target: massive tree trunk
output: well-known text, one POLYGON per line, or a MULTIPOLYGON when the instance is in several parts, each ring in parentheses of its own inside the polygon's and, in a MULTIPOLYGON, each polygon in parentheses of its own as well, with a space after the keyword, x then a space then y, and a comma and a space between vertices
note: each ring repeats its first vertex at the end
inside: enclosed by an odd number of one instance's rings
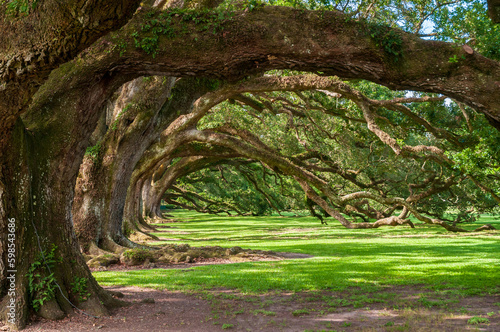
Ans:
POLYGON ((153 182, 154 174, 150 179, 146 179, 142 187, 141 201, 142 203, 142 216, 152 219, 164 219, 161 212, 161 208, 160 204, 155 204, 156 199, 155 192, 156 192, 153 182))
POLYGON ((0 193, 2 199, 0 211, 2 219, 1 236, 2 245, 0 249, 4 249, 1 258, 2 275, 0 280, 3 286, 9 287, 9 293, 3 299, 0 310, 1 318, 7 320, 11 325, 23 327, 28 315, 29 302, 26 275, 30 265, 36 255, 36 251, 30 251, 21 255, 22 248, 37 247, 35 232, 32 226, 28 227, 32 215, 30 199, 30 189, 32 185, 32 174, 28 164, 28 158, 29 146, 32 142, 27 141, 23 125, 20 119, 15 129, 11 134, 8 149, 3 155, 5 168, 3 172, 0 193), (14 249, 15 258, 12 257, 12 250, 8 256, 7 248, 14 249), (9 242, 8 238, 14 240, 9 242))
MULTIPOLYGON (((135 80, 123 88, 122 95, 118 97, 113 121, 104 137, 97 146, 104 151, 95 156, 94 162, 82 164, 80 180, 77 185, 74 210, 75 226, 83 251, 100 248, 110 251, 120 251, 127 247, 137 247, 138 245, 129 240, 123 232, 123 213, 127 191, 134 167, 146 149, 175 117, 191 106, 191 98, 196 98, 206 91, 206 80, 193 80, 185 79, 176 83, 175 77, 154 77, 135 80), (177 89, 172 91, 175 83, 177 89)), ((154 3, 168 8, 182 6, 184 2, 158 2, 154 3)), ((193 4, 199 7, 216 5, 220 1, 194 1, 193 4)), ((93 59, 87 66, 103 65, 100 59, 93 59)))
POLYGON ((0 139, 0 157, 3 153, 10 139, 10 134, 16 120, 27 107, 37 89, 47 78, 52 70, 56 68, 61 64, 73 58, 104 34, 125 24, 132 15, 139 4, 140 0, 68 0, 62 5, 59 1, 53 0, 38 1, 37 6, 26 15, 22 13, 18 14, 9 11, 7 7, 10 2, 6 1, 0 3, 0 67, 0 128, 2 135, 0 139))
MULTIPOLYGON (((95 250, 97 247, 109 251, 117 252, 127 247, 138 246, 126 237, 130 229, 123 229, 123 216, 126 198, 134 168, 146 150, 158 137, 164 129, 180 115, 189 112, 194 101, 209 88, 208 80, 181 79, 174 84, 175 79, 158 77, 147 79, 140 78, 126 85, 118 98, 114 117, 105 136, 97 145, 99 152, 94 156, 89 156, 82 166, 76 188, 75 203, 73 209, 75 229, 84 251, 95 250)), ((135 226, 133 230, 140 230, 135 226)))
POLYGON ((148 226, 145 220, 144 221, 142 210, 143 212, 143 189, 145 184, 148 180, 148 176, 143 174, 139 175, 135 170, 132 176, 130 184, 127 191, 127 196, 125 202, 123 221, 123 227, 127 232, 147 230, 148 226))
MULTIPOLYGON (((10 323, 21 329, 26 322, 26 311, 33 305, 33 301, 27 302, 27 270, 33 263, 41 261, 36 257, 40 251, 49 252, 53 245, 57 247, 55 251, 56 259, 63 258, 50 268, 58 285, 54 299, 41 305, 39 313, 50 318, 57 318, 71 310, 71 306, 64 297, 68 297, 73 303, 79 297, 71 291, 71 284, 80 280, 87 280, 87 287, 91 296, 82 306, 89 306, 89 311, 101 315, 106 313, 105 305, 112 303, 112 298, 96 284, 81 255, 73 230, 71 209, 78 170, 91 134, 95 127, 103 108, 103 104, 117 88, 127 80, 126 76, 116 78, 109 76, 64 81, 61 77, 75 69, 75 65, 70 63, 55 71, 35 97, 22 121, 18 119, 15 135, 9 135, 9 145, 2 151, 3 177, 4 196, 2 210, 8 218, 16 218, 18 233, 16 239, 17 261, 20 265, 16 278, 17 315, 15 320, 10 323), (62 85, 64 90, 58 89, 62 85)), ((4 267, 2 271, 2 291, 7 289, 6 279, 7 271, 4 267)), ((3 257, 8 244, 3 237, 0 249, 3 257)))
POLYGON ((85 1, 68 1, 63 5, 58 1, 47 0, 39 3, 37 8, 26 16, 20 15, 14 20, 6 10, 8 2, 0 3, 0 113, 0 220, 0 294, 2 298, 0 318, 15 328, 23 328, 28 318, 28 310, 31 306, 28 293, 26 273, 36 258, 39 249, 48 250, 51 243, 57 246, 56 256, 66 259, 53 268, 54 278, 60 287, 56 291, 56 298, 45 303, 40 309, 40 313, 49 317, 59 317, 63 311, 68 312, 71 308, 70 304, 63 298, 63 294, 74 301, 76 296, 68 291, 75 277, 85 278, 91 296, 87 303, 91 306, 90 310, 97 314, 106 313, 101 301, 105 304, 111 304, 111 299, 98 286, 80 256, 72 231, 70 211, 72 192, 71 174, 56 180, 51 177, 60 170, 66 171, 68 164, 78 160, 73 153, 50 156, 43 153, 49 151, 48 146, 41 146, 25 128, 18 116, 26 109, 39 86, 45 81, 52 70, 73 57, 105 33, 124 24, 138 6, 139 0, 85 1), (15 265, 7 250, 12 249, 15 244, 15 265), (7 236, 8 230, 14 231, 15 239, 7 236), (56 156, 64 160, 59 166, 56 156), (10 226, 15 225, 15 231, 10 226), (6 265, 12 261, 12 266, 6 265))
POLYGON ((159 114, 165 102, 169 97, 173 83, 173 79, 162 80, 162 78, 145 79, 139 78, 123 86, 116 102, 108 131, 95 147, 93 153, 89 153, 81 167, 76 189, 73 210, 75 230, 82 248, 86 252, 97 247, 110 251, 116 252, 121 250, 125 247, 137 246, 123 235, 121 224, 124 202, 131 175, 137 160, 141 157, 143 152, 157 135, 155 126, 159 120, 159 114))
MULTIPOLYGON (((7 275, 15 275, 15 290, 11 296, 5 296, 2 305, 3 315, 7 314, 8 322, 15 327, 22 328, 28 316, 28 308, 35 306, 36 301, 45 298, 37 313, 42 316, 51 319, 58 319, 73 311, 72 305, 77 305, 90 314, 99 316, 107 314, 106 306, 115 304, 115 300, 96 283, 79 251, 79 246, 72 229, 71 211, 73 192, 78 166, 79 157, 74 155, 78 140, 71 142, 66 141, 65 132, 54 128, 55 123, 36 131, 27 131, 23 122, 18 120, 7 158, 9 172, 5 186, 6 198, 4 202, 9 209, 9 217, 15 220, 16 236, 15 240, 16 256, 16 264, 6 269, 16 271, 7 275), (44 295, 29 289, 29 275, 33 276, 38 273, 47 278, 53 273, 53 281, 47 281, 42 292, 53 287, 54 291, 44 295), (75 293, 71 285, 84 279, 86 294, 75 293), (15 311, 6 310, 12 297, 15 304, 15 311), (29 271, 32 264, 42 263, 36 271, 29 271), (49 257, 53 247, 55 262, 50 262, 49 257), (80 303, 82 296, 87 300, 80 303), (39 256, 42 251, 45 259, 39 256)), ((41 283, 39 278, 35 282, 41 283)))

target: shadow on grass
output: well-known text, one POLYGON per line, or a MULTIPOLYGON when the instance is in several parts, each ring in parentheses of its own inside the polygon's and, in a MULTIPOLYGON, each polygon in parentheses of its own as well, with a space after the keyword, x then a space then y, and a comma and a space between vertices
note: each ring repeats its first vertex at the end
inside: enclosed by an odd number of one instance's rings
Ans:
MULTIPOLYGON (((188 243, 193 246, 217 245, 226 247, 239 246, 245 248, 309 254, 316 257, 305 260, 292 260, 201 266, 180 270, 166 269, 139 270, 120 272, 94 272, 98 281, 107 285, 129 285, 174 290, 198 290, 223 287, 248 292, 320 290, 344 290, 351 287, 361 288, 365 291, 374 291, 384 286, 422 284, 434 288, 450 288, 461 289, 463 294, 500 291, 500 235, 496 232, 469 235, 448 233, 436 226, 419 225, 414 229, 404 227, 361 230, 348 230, 337 224, 321 225, 315 218, 269 217, 228 217, 181 212, 174 212, 176 217, 190 222, 175 223, 176 228, 155 234, 161 237, 174 237, 176 243, 188 243)), ((475 223, 463 225, 471 230, 485 223, 492 223, 500 229, 500 221, 487 217, 475 223)), ((157 244, 174 243, 173 241, 161 241, 157 244)))
MULTIPOLYGON (((221 287, 240 290, 244 292, 265 292, 271 290, 293 291, 330 289, 335 290, 343 290, 350 287, 359 287, 373 291, 384 285, 399 285, 426 284, 433 287, 460 288, 485 292, 499 289, 498 246, 491 244, 478 244, 459 247, 452 245, 437 245, 421 248, 415 245, 401 244, 365 244, 359 243, 341 243, 329 245, 328 250, 331 254, 304 260, 291 260, 275 262, 264 262, 203 266, 180 270, 171 270, 159 269, 122 272, 100 272, 95 274, 99 282, 109 285, 121 284, 173 290, 206 289, 221 287)), ((319 254, 317 245, 298 244, 279 247, 280 251, 284 251, 319 254)))

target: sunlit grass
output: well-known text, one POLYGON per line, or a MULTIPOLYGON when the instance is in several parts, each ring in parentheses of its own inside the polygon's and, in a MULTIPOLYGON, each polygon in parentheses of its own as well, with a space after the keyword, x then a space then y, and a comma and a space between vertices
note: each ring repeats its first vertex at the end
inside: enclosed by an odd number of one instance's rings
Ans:
MULTIPOLYGON (((248 292, 322 290, 344 290, 350 287, 360 287, 365 291, 375 291, 383 286, 422 284, 434 289, 451 288, 460 289, 462 294, 494 293, 500 291, 500 233, 496 231, 451 234, 438 227, 418 224, 416 229, 403 227, 368 230, 348 230, 331 221, 329 225, 321 225, 318 220, 308 217, 229 217, 206 215, 176 210, 175 217, 183 222, 171 223, 164 230, 168 233, 157 233, 158 237, 169 239, 154 244, 179 243, 188 243, 193 246, 216 245, 226 247, 239 246, 246 248, 311 254, 314 258, 266 262, 260 262, 202 266, 183 269, 168 269, 139 270, 124 272, 94 272, 96 278, 102 285, 131 285, 172 290, 201 290, 222 287, 248 292)), ((500 221, 492 217, 483 217, 476 223, 460 225, 471 230, 485 223, 490 223, 500 230, 500 221)))

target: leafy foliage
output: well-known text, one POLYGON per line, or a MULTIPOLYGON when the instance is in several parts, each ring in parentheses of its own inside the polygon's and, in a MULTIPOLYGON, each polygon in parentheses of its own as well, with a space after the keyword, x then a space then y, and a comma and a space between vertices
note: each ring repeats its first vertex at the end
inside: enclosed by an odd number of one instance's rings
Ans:
POLYGON ((489 323, 489 319, 484 317, 473 316, 473 317, 468 320, 467 323, 471 325, 485 324, 489 323))
POLYGON ((50 270, 54 269, 55 264, 60 260, 56 259, 55 252, 57 248, 54 244, 50 251, 45 251, 39 254, 34 262, 30 266, 26 275, 28 279, 28 287, 31 304, 34 310, 38 311, 43 304, 54 298, 56 286, 55 281, 54 273, 50 273, 50 270))
POLYGON ((99 159, 99 156, 101 152, 102 147, 102 143, 100 142, 93 146, 91 146, 86 149, 85 156, 89 158, 95 163, 97 163, 99 159))
MULTIPOLYGON (((324 91, 272 92, 248 95, 217 106, 199 122, 198 129, 217 131, 221 128, 232 128, 241 141, 245 141, 245 135, 251 135, 277 154, 284 156, 331 184, 333 192, 340 197, 362 190, 393 197, 415 197, 414 205, 418 211, 454 222, 474 221, 475 214, 495 210, 499 205, 492 195, 499 190, 498 132, 489 126, 484 117, 473 113, 463 106, 434 95, 393 91, 367 82, 352 82, 350 86, 371 98, 382 101, 434 98, 432 102, 410 102, 377 109, 377 126, 393 138, 399 147, 415 148, 429 146, 446 151, 447 160, 422 151, 398 155, 367 126, 365 115, 356 102, 347 98, 333 97, 324 91), (478 180, 493 190, 488 192, 476 185, 478 180), (456 217, 447 219, 451 214, 456 217)), ((239 160, 204 169, 180 179, 175 190, 167 193, 168 203, 195 208, 199 211, 250 213, 260 215, 278 211, 303 211, 306 207, 301 189, 292 178, 262 162, 239 160), (204 196, 205 202, 199 200, 204 196)), ((380 211, 394 211, 380 203, 360 201, 351 205, 335 206, 356 221, 371 221, 382 218, 380 211)), ((205 149, 204 145, 199 145, 198 150, 205 149)), ((310 206, 312 214, 319 216, 310 206)))
POLYGON ((437 33, 437 38, 441 40, 452 41, 461 44, 468 44, 483 55, 492 59, 500 60, 500 26, 493 24, 486 14, 486 2, 477 0, 469 0, 465 1, 461 1, 459 6, 450 7, 446 6, 439 8, 436 12, 433 20, 435 25, 434 29, 437 33))
POLYGON ((392 57, 397 63, 399 57, 402 55, 402 39, 400 35, 394 30, 390 29, 386 26, 381 24, 374 23, 372 24, 368 24, 367 27, 369 35, 376 44, 378 46, 382 47, 386 53, 392 57))
POLYGON ((133 32, 131 36, 133 37, 136 48, 144 50, 147 53, 155 57, 158 51, 158 41, 161 36, 168 38, 178 37, 190 33, 210 31, 215 35, 223 30, 223 23, 231 19, 234 14, 232 11, 228 11, 221 9, 211 10, 213 9, 177 9, 175 8, 168 11, 158 12, 153 10, 146 14, 147 22, 140 26, 140 31, 133 32), (178 21, 182 24, 172 24, 178 21))
POLYGON ((83 302, 87 300, 91 295, 92 294, 88 292, 87 283, 87 279, 82 277, 83 278, 74 277, 74 281, 71 285, 71 289, 74 294, 78 297, 78 302, 83 302))
POLYGON ((38 0, 1 0, 0 5, 6 5, 6 12, 9 16, 14 17, 23 16, 27 15, 35 9, 38 3, 38 0))

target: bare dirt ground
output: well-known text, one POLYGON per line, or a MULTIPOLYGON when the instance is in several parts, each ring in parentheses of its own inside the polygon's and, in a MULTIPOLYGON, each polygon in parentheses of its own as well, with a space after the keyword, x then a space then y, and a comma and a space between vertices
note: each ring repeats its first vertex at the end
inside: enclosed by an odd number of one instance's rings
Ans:
MULTIPOLYGON (((113 310, 110 317, 94 318, 77 313, 71 315, 60 321, 49 321, 39 318, 34 318, 27 327, 26 332, 43 331, 121 331, 168 331, 205 332, 226 330, 233 331, 405 331, 500 331, 500 295, 465 297, 437 294, 433 297, 431 292, 423 286, 399 286, 384 289, 380 294, 362 294, 358 291, 340 292, 273 293, 261 295, 245 295, 229 290, 219 289, 201 294, 187 294, 180 292, 162 291, 136 287, 109 287, 108 289, 121 292, 125 295, 123 299, 131 303, 130 306, 113 310), (487 319, 487 323, 474 324, 468 323, 473 317, 487 319), (423 298, 422 293, 428 294, 423 298)), ((7 327, 0 324, 0 331, 8 331, 7 327)))
MULTIPOLYGON (((443 310, 420 307, 401 309, 394 309, 390 300, 386 303, 371 303, 364 308, 344 307, 330 307, 324 303, 323 297, 338 298, 339 294, 329 292, 290 294, 270 294, 258 296, 243 296, 227 290, 218 290, 203 296, 133 287, 114 287, 110 289, 124 292, 126 300, 133 302, 131 306, 113 310, 112 316, 96 319, 79 314, 75 314, 60 321, 34 320, 25 331, 111 331, 176 331, 203 332, 229 330, 238 331, 467 331, 500 331, 500 317, 496 303, 500 298, 492 296, 465 298, 443 310), (466 322, 474 316, 489 317, 489 324, 470 325, 466 322), (486 316, 488 312, 496 312, 492 317, 486 316)), ((402 287, 389 290, 400 295, 400 300, 410 300, 423 290, 417 288, 402 287)))

